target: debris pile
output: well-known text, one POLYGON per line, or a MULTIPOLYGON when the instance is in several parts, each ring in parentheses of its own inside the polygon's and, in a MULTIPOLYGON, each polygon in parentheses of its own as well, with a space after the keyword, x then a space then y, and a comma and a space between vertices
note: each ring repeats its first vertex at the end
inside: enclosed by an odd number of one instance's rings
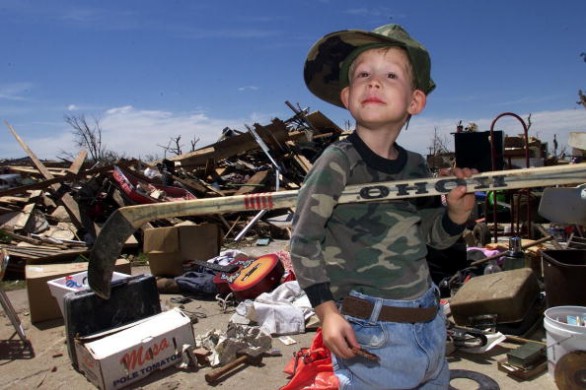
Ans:
MULTIPOLYGON (((0 190, 0 243, 9 253, 11 260, 6 277, 23 279, 21 272, 27 260, 45 262, 85 260, 102 224, 115 209, 131 205, 229 196, 297 189, 314 161, 326 146, 344 136, 345 132, 319 111, 309 112, 297 108, 287 102, 295 115, 285 120, 274 118, 270 124, 246 126, 246 132, 225 127, 216 143, 158 162, 146 163, 138 160, 124 159, 108 165, 98 164, 91 165, 86 160, 86 153, 82 151, 73 162, 49 163, 40 161, 9 124, 9 129, 34 163, 24 160, 0 164, 0 176, 3 180, 0 190)), ((288 238, 287 224, 272 224, 265 222, 284 210, 276 210, 255 218, 255 211, 149 221, 144 228, 172 226, 187 220, 196 223, 209 222, 220 226, 223 240, 239 241, 246 235, 250 238, 270 237, 288 238)), ((140 248, 143 229, 139 229, 125 249, 140 248)))
MULTIPOLYGON (((9 129, 34 163, 22 162, 0 165, 0 279, 26 279, 31 323, 64 317, 69 355, 75 367, 79 342, 81 352, 120 346, 124 359, 114 359, 125 365, 114 381, 123 386, 176 360, 177 367, 191 371, 208 366, 204 378, 212 386, 241 370, 241 365, 260 365, 264 356, 279 356, 280 352, 272 347, 272 337, 277 337, 286 347, 296 342, 290 336, 320 327, 307 296, 296 282, 288 251, 282 250, 257 256, 232 248, 219 252, 229 241, 252 240, 288 239, 292 203, 272 203, 279 206, 221 208, 217 205, 242 198, 262 198, 271 192, 275 199, 285 194, 293 199, 314 161, 328 145, 348 135, 320 112, 307 113, 290 106, 296 114, 287 120, 273 119, 270 124, 246 126, 246 131, 224 128, 217 142, 194 151, 149 164, 127 159, 104 165, 87 163, 83 150, 72 163, 50 164, 39 160, 9 124, 9 129), (115 271, 131 275, 129 260, 114 257, 123 244, 126 254, 143 252, 148 258, 151 275, 138 275, 125 285, 107 286, 125 292, 111 295, 102 288, 111 281, 107 277, 93 292, 64 298, 65 312, 49 296, 48 280, 64 280, 60 290, 85 285, 73 276, 92 278, 86 264, 92 249, 104 276, 110 254, 115 271), (235 306, 226 333, 216 329, 194 338, 191 325, 206 320, 208 310, 202 310, 205 301, 214 300, 221 306, 213 311, 227 314, 227 306, 235 306), (157 292, 182 295, 168 300, 180 306, 164 312, 178 317, 162 325, 157 323, 162 306, 157 292), (125 330, 135 332, 141 325, 141 340, 168 326, 145 355, 142 345, 126 336, 125 330), (185 335, 185 341, 174 347, 182 353, 170 356, 165 335, 185 335), (133 306, 130 285, 139 292, 141 305, 133 306), (88 300, 73 316, 73 303, 88 300), (120 318, 118 307, 133 318, 120 318), (197 305, 184 306, 192 301, 188 296, 197 297, 197 305), (108 325, 94 329, 99 320, 108 325), (118 237, 132 235, 126 242, 118 237), (126 207, 133 205, 152 205, 148 207, 126 207), (115 324, 121 329, 105 329, 115 324), (183 203, 196 198, 202 201, 183 203)), ((442 252, 429 248, 427 259, 433 281, 439 286, 441 308, 447 316, 447 345, 450 354, 459 352, 481 354, 508 340, 524 342, 527 348, 516 350, 498 363, 498 369, 519 380, 530 380, 548 368, 543 342, 526 339, 541 321, 545 306, 564 304, 584 304, 584 295, 575 294, 584 276, 572 269, 576 286, 570 286, 570 275, 564 275, 562 283, 552 271, 570 264, 586 269, 582 258, 576 260, 576 253, 583 253, 582 228, 586 217, 583 202, 567 214, 557 206, 578 200, 580 187, 554 188, 539 212, 560 221, 561 230, 551 223, 544 228, 531 212, 526 219, 514 206, 514 189, 524 189, 530 176, 532 187, 581 181, 585 172, 582 166, 524 171, 523 175, 491 173, 475 175, 474 189, 482 189, 485 207, 472 219, 460 242, 442 252), (497 242, 497 218, 488 221, 488 200, 500 191, 503 196, 492 201, 493 206, 503 206, 511 224, 509 246, 497 242), (543 238, 523 242, 518 234, 534 230, 543 238), (486 222, 495 222, 495 244, 489 244, 490 235, 486 222), (545 250, 551 240, 554 250, 545 250), (558 241, 568 242, 564 248, 558 241)), ((442 176, 423 182, 370 186, 369 200, 394 187, 405 193, 433 188, 442 196, 452 180, 442 176)), ((283 370, 295 380, 300 359, 313 352, 320 338, 318 330, 310 349, 301 348, 283 370)), ((559 320, 567 325, 584 326, 584 313, 570 313, 559 320)), ((5 311, 23 341, 27 342, 20 320, 9 306, 5 311)), ((104 365, 113 354, 101 359, 86 354, 82 360, 96 366, 104 365)), ((358 348, 354 353, 376 364, 379 356, 358 348)), ((331 362, 323 361, 324 374, 331 376, 331 362)), ((97 378, 88 367, 80 369, 89 378, 97 378)), ((437 166, 453 162, 443 159, 437 166)))

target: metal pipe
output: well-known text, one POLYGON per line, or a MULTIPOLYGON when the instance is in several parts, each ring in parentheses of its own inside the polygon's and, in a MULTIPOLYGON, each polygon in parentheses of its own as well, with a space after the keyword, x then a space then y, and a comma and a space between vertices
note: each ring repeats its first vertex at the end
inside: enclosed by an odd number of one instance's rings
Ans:
MULTIPOLYGON (((506 112, 500 114, 492 121, 490 129, 491 160, 492 171, 496 171, 496 152, 494 142, 494 128, 497 121, 501 118, 507 116, 511 116, 515 118, 522 124, 524 131, 525 152, 525 156, 526 168, 529 168, 529 159, 528 136, 528 128, 526 124, 522 118, 518 115, 514 113, 510 112, 506 112)), ((496 243, 498 240, 498 227, 496 217, 497 209, 497 205, 496 201, 493 204, 493 222, 494 242, 496 243)), ((511 233, 515 234, 518 233, 514 231, 514 222, 511 218, 511 233)), ((496 192, 494 198, 496 199, 496 192)), ((529 231, 531 230, 529 225, 529 231)))

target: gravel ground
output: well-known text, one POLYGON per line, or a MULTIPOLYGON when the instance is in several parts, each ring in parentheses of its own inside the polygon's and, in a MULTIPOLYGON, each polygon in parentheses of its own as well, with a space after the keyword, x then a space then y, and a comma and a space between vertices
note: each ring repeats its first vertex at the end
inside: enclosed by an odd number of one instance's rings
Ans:
MULTIPOLYGON (((27 296, 25 288, 6 292, 18 315, 33 348, 24 347, 4 312, 0 310, 0 388, 55 389, 64 388, 89 389, 96 388, 73 368, 68 355, 63 320, 48 321, 40 324, 30 324, 27 296)), ((129 388, 156 389, 175 389, 216 387, 224 389, 232 389, 255 388, 256 390, 277 389, 288 382, 283 369, 293 354, 302 347, 308 347, 314 335, 312 330, 303 334, 291 335, 297 344, 285 345, 277 338, 273 338, 272 346, 281 352, 281 356, 264 357, 261 366, 245 366, 214 386, 208 385, 203 376, 212 370, 208 367, 184 370, 173 367, 157 372, 134 384, 129 388)), ((494 379, 502 389, 556 389, 552 378, 545 372, 529 381, 521 381, 513 378, 498 370, 497 362, 505 357, 507 352, 520 344, 513 343, 502 343, 491 351, 481 354, 470 354, 457 350, 448 357, 451 369, 462 369, 484 374, 494 379)), ((182 307, 187 312, 196 312, 201 314, 193 326, 194 335, 202 335, 211 330, 225 330, 232 314, 231 310, 225 313, 216 301, 191 300, 182 307)), ((286 241, 272 241, 269 246, 251 246, 241 249, 250 255, 257 256, 286 248, 286 241)), ((457 389, 475 389, 479 387, 468 379, 457 379, 452 381, 452 386, 457 389)), ((168 294, 161 294, 161 302, 164 309, 178 306, 170 300, 178 295, 168 294)), ((148 273, 148 267, 134 267, 133 274, 148 273)), ((540 327, 534 338, 543 340, 543 331, 540 327)))

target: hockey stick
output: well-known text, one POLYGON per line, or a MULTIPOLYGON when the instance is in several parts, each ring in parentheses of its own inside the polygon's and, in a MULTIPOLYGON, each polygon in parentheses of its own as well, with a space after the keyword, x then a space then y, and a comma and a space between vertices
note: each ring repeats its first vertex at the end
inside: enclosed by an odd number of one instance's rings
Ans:
MULTIPOLYGON (((97 294, 105 299, 109 298, 111 279, 116 259, 120 254, 126 240, 143 224, 152 220, 184 216, 194 216, 211 214, 291 208, 295 206, 298 190, 291 190, 268 193, 261 193, 244 195, 122 207, 113 212, 104 225, 92 248, 88 270, 89 285, 97 294)), ((344 203, 389 200, 446 194, 457 185, 467 186, 468 192, 506 190, 578 183, 586 182, 586 164, 571 165, 489 172, 475 175, 465 180, 453 177, 435 178, 423 178, 408 180, 347 186, 337 202, 344 203)))

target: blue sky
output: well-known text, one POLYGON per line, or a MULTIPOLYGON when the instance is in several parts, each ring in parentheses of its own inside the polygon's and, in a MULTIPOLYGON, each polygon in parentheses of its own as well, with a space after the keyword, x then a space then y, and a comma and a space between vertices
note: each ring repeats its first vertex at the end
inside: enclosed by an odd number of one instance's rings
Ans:
MULTIPOLYGON (((64 120, 65 115, 83 115, 100 120, 105 147, 128 157, 163 156, 162 145, 181 135, 187 152, 190 139, 199 138, 198 148, 215 142, 226 125, 243 131, 252 123, 268 124, 273 117, 286 119, 293 115, 285 101, 322 112, 341 126, 352 118, 343 110, 314 98, 304 85, 302 72, 305 56, 314 42, 327 33, 348 28, 369 30, 386 23, 400 23, 429 49, 432 59, 432 75, 438 86, 429 97, 426 110, 414 119, 398 140, 402 146, 426 154, 435 130, 449 141, 457 123, 477 123, 480 130, 488 130, 494 118, 504 112, 512 112, 526 119, 531 114, 530 134, 551 144, 555 133, 562 149, 570 131, 586 131, 586 110, 577 104, 579 89, 586 90, 586 61, 580 54, 586 51, 586 0, 501 1, 329 0, 196 1, 176 0, 64 1, 0 0, 0 120, 9 122, 40 158, 54 158, 64 152, 77 153, 69 127, 64 120)), ((24 157, 24 153, 3 123, 0 124, 0 158, 24 157)), ((506 116, 494 126, 511 136, 522 133, 521 123, 506 116)))

